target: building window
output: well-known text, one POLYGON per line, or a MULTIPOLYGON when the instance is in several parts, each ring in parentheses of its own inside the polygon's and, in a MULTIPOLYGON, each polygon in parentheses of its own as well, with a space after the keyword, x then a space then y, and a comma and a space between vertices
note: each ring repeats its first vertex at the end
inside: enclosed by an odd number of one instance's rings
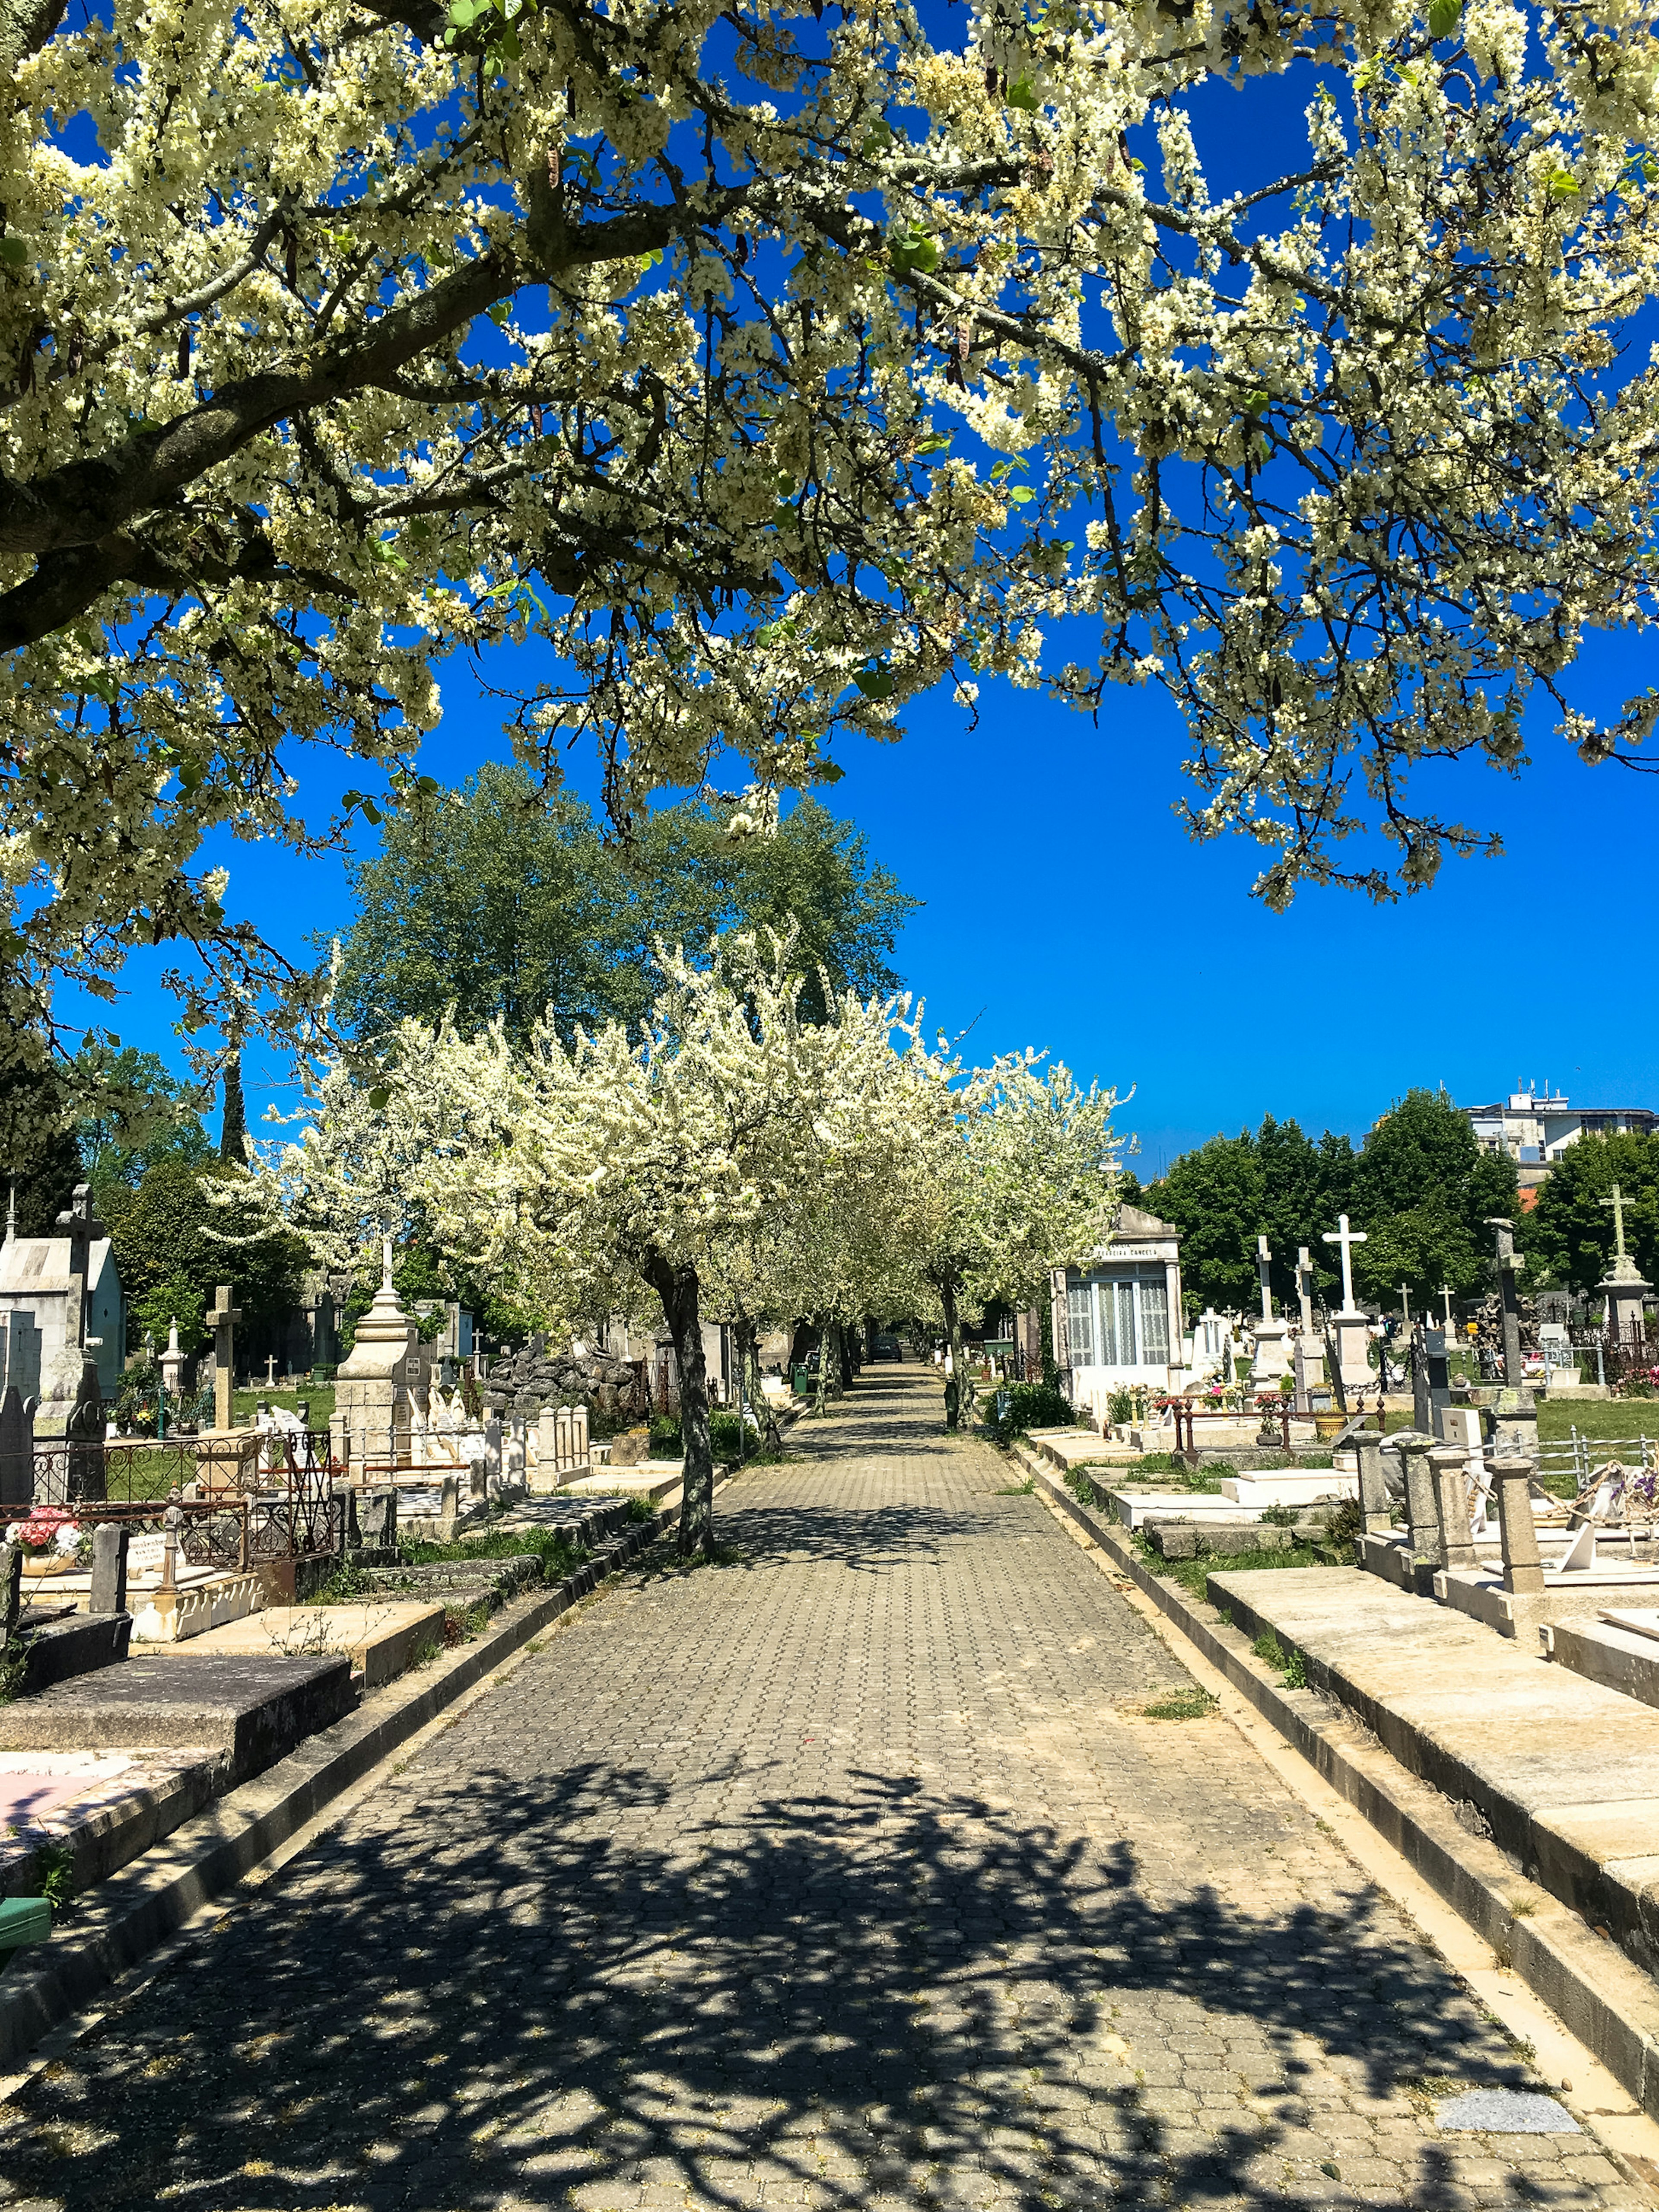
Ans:
POLYGON ((1073 1368, 1095 1364, 1093 1333, 1091 1320, 1091 1293, 1089 1285, 1069 1287, 1067 1306, 1067 1328, 1070 1360, 1073 1368))
POLYGON ((1121 1278, 1100 1280, 1069 1291, 1068 1310, 1073 1366, 1096 1364, 1109 1367, 1166 1366, 1169 1355, 1168 1297, 1165 1282, 1121 1278))

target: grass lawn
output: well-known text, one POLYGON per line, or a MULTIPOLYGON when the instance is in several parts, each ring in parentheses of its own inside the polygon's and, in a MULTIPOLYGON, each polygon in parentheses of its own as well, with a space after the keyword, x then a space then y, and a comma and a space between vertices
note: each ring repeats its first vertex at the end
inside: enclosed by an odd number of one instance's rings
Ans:
POLYGON ((326 1430, 334 1408, 336 1393, 333 1384, 320 1384, 296 1391, 278 1389, 235 1390, 233 1395, 232 1419, 234 1425, 248 1426, 253 1423, 259 1401, 295 1413, 301 1401, 309 1405, 309 1427, 313 1432, 326 1430))

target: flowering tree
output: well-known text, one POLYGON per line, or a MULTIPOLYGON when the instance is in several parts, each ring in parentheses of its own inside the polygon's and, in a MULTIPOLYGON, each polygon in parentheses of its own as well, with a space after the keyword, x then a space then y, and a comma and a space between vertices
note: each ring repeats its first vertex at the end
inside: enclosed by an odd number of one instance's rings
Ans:
POLYGON ((902 1001, 832 1000, 828 1021, 803 1024, 790 940, 775 940, 769 954, 744 936, 715 946, 708 967, 663 952, 666 986, 637 1047, 617 1024, 566 1044, 544 1024, 526 1054, 514 1051, 499 1027, 469 1042, 447 1030, 436 1040, 406 1040, 444 1103, 441 1121, 454 1140, 433 1146, 415 1167, 410 1185, 446 1248, 510 1273, 520 1295, 545 1312, 592 1316, 636 1307, 642 1287, 655 1296, 674 1346, 685 1458, 680 1538, 682 1557, 707 1556, 713 1546, 713 1466, 702 1324, 714 1290, 720 1315, 769 1247, 767 1226, 798 1215, 803 1193, 823 1192, 863 1147, 866 1103, 893 1056, 890 1034, 906 1010, 902 1001))
POLYGON ((1264 847, 1263 895, 1282 902, 1304 878, 1414 887, 1481 835, 1413 799, 1413 767, 1468 754, 1512 768, 1534 692, 1587 758, 1627 757, 1659 712, 1650 692, 1600 725, 1564 689, 1583 632, 1651 614, 1654 386, 1621 353, 1656 276, 1655 39, 1641 12, 1559 0, 1138 9, 985 0, 957 51, 933 45, 896 0, 652 0, 599 10, 562 0, 161 0, 66 14, 59 0, 4 0, 0 56, 12 93, 0 123, 0 771, 5 1036, 51 1021, 54 974, 106 992, 128 946, 177 940, 188 1018, 307 985, 228 915, 226 876, 198 858, 215 827, 314 849, 337 825, 297 806, 303 746, 332 746, 369 771, 345 811, 427 803, 413 751, 438 716, 442 657, 538 637, 549 676, 503 703, 528 757, 548 765, 584 733, 605 750, 616 813, 658 785, 698 783, 720 745, 745 759, 763 791, 830 777, 838 733, 888 734, 919 690, 999 671, 1092 709, 1109 680, 1163 682, 1188 720, 1199 834, 1238 827, 1264 847), (1248 111, 1202 98, 1211 79, 1260 89, 1289 70, 1308 82, 1304 143, 1247 192, 1212 188, 1200 137, 1249 138, 1248 111), (1046 660, 1043 627, 1070 613, 1093 625, 1096 649, 1046 660), (1364 821, 1393 843, 1346 861, 1364 821))
POLYGON ((894 1216, 916 1269, 937 1297, 951 1355, 952 1376, 946 1394, 947 1426, 957 1427, 963 1406, 962 1306, 964 1299, 1022 1304, 1035 1295, 1052 1268, 1074 1263, 1108 1241, 1115 1209, 1117 1143, 1109 1129, 1117 1095, 1091 1086, 1085 1094, 1062 1066, 1042 1074, 1030 1053, 1007 1056, 962 1081, 956 1061, 918 1050, 908 1057, 903 1092, 912 1136, 893 1194, 894 1216))

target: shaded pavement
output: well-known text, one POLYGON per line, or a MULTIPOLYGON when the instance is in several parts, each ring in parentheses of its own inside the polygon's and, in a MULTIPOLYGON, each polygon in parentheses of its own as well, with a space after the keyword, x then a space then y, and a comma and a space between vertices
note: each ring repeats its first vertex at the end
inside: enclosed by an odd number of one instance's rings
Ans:
POLYGON ((985 1445, 945 1437, 932 1374, 884 1368, 792 1439, 800 1463, 746 1474, 717 1508, 733 1563, 685 1574, 647 1563, 577 1616, 264 1889, 245 1895, 0 2111, 0 2203, 86 2207, 324 2208, 982 2207, 1638 2204, 1589 2136, 1441 2137, 1430 2106, 1457 2087, 1537 2085, 1500 2031, 1226 1722, 1149 1719, 1143 1708, 1187 1676, 1094 1566, 985 1445))

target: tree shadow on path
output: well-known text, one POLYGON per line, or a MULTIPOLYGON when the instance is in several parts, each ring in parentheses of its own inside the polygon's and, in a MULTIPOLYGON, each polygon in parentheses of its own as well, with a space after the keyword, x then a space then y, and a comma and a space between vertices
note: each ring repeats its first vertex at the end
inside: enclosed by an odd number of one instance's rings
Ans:
MULTIPOLYGON (((647 1773, 593 1765, 536 1780, 429 1761, 222 1920, 0 2112, 0 2162, 13 2198, 112 2212, 163 2201, 233 2212, 368 2205, 459 2212, 504 2205, 808 2203, 838 2211, 896 2204, 1312 2206, 1340 2193, 1316 2160, 1314 2092, 1384 2101, 1407 2120, 1413 2076, 1518 2086, 1526 2072, 1447 1971, 1360 1888, 1322 1912, 1244 1911, 1202 1883, 1162 1899, 1149 1895, 1130 1846, 1097 1847, 910 1779, 851 1771, 823 1798, 747 1796, 730 1823, 688 1826, 684 1796, 647 1773)), ((1458 2200, 1443 2153, 1419 2136, 1407 2192, 1364 2197, 1426 2209, 1458 2200)), ((698 1805, 719 1803, 723 1780, 720 1772, 699 1776, 698 1805)))

